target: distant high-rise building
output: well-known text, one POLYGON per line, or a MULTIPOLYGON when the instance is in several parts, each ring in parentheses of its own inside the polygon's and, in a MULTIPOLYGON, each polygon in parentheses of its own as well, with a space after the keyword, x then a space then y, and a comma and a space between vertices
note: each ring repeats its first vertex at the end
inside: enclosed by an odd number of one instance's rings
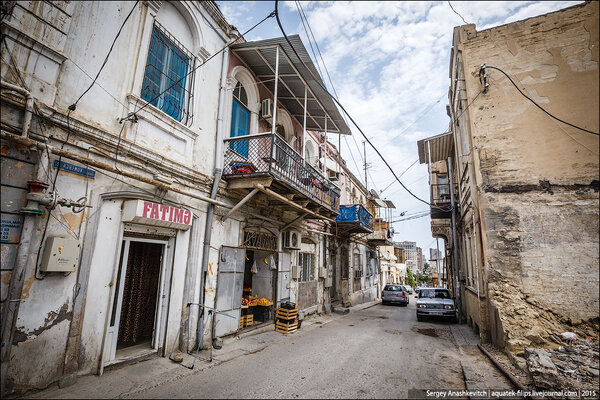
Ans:
POLYGON ((405 262, 412 272, 418 268, 418 262, 417 249, 416 242, 404 241, 402 242, 394 242, 394 247, 403 250, 405 258, 405 262), (414 266, 411 269, 410 266, 414 266))

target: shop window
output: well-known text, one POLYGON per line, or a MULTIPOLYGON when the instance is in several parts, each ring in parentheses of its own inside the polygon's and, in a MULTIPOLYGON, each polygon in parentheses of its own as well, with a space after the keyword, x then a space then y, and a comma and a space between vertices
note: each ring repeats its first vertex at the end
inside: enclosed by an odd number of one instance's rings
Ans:
POLYGON ((187 125, 191 124, 191 112, 192 88, 193 75, 187 76, 194 56, 184 47, 156 21, 151 38, 150 45, 141 94, 142 98, 174 119, 187 125))
POLYGON ((304 253, 300 252, 299 255, 299 264, 301 268, 300 282, 313 281, 314 279, 314 266, 315 262, 314 258, 315 258, 314 254, 310 253, 304 253))

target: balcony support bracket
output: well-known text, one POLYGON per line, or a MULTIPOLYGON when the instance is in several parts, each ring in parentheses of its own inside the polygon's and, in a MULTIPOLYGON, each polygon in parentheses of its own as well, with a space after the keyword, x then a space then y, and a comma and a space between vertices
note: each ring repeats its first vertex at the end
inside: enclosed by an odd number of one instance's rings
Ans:
POLYGON ((321 219, 326 220, 333 223, 335 220, 324 216, 301 206, 294 202, 289 200, 285 197, 271 190, 266 188, 263 185, 257 184, 254 187, 267 195, 276 199, 286 204, 303 212, 313 215, 317 219, 321 219))
POLYGON ((258 188, 255 188, 251 191, 239 202, 225 215, 221 218, 221 221, 225 221, 228 218, 236 211, 241 207, 256 194, 259 190, 258 188))

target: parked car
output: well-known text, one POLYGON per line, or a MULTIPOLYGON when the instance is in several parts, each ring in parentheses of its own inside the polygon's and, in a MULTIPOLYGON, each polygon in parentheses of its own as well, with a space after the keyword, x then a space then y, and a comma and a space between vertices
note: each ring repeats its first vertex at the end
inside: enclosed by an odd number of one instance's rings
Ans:
POLYGON ((450 318, 454 322, 456 321, 455 306, 454 301, 448 289, 440 288, 421 288, 419 292, 419 297, 416 304, 416 315, 418 321, 422 321, 425 316, 450 318))
POLYGON ((386 285, 382 293, 382 304, 385 305, 391 303, 399 303, 404 306, 409 305, 409 297, 407 292, 403 285, 386 285))
POLYGON ((402 285, 406 290, 406 291, 409 295, 412 294, 413 294, 413 290, 411 286, 409 285, 402 285))

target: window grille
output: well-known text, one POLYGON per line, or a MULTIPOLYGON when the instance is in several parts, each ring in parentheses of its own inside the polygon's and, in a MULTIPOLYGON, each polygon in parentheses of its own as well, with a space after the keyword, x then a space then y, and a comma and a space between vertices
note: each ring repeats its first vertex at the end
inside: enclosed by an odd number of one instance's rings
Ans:
POLYGON ((142 88, 141 97, 148 102, 176 120, 188 125, 192 123, 193 116, 192 112, 193 88, 193 72, 187 75, 194 67, 195 59, 189 51, 156 21, 151 38, 148 56, 142 88))
POLYGON ((310 253, 304 253, 300 252, 299 255, 299 264, 301 268, 300 282, 313 281, 314 279, 314 254, 310 253))
POLYGON ((359 253, 355 253, 353 256, 354 278, 359 278, 363 276, 363 270, 361 262, 361 258, 359 253))

